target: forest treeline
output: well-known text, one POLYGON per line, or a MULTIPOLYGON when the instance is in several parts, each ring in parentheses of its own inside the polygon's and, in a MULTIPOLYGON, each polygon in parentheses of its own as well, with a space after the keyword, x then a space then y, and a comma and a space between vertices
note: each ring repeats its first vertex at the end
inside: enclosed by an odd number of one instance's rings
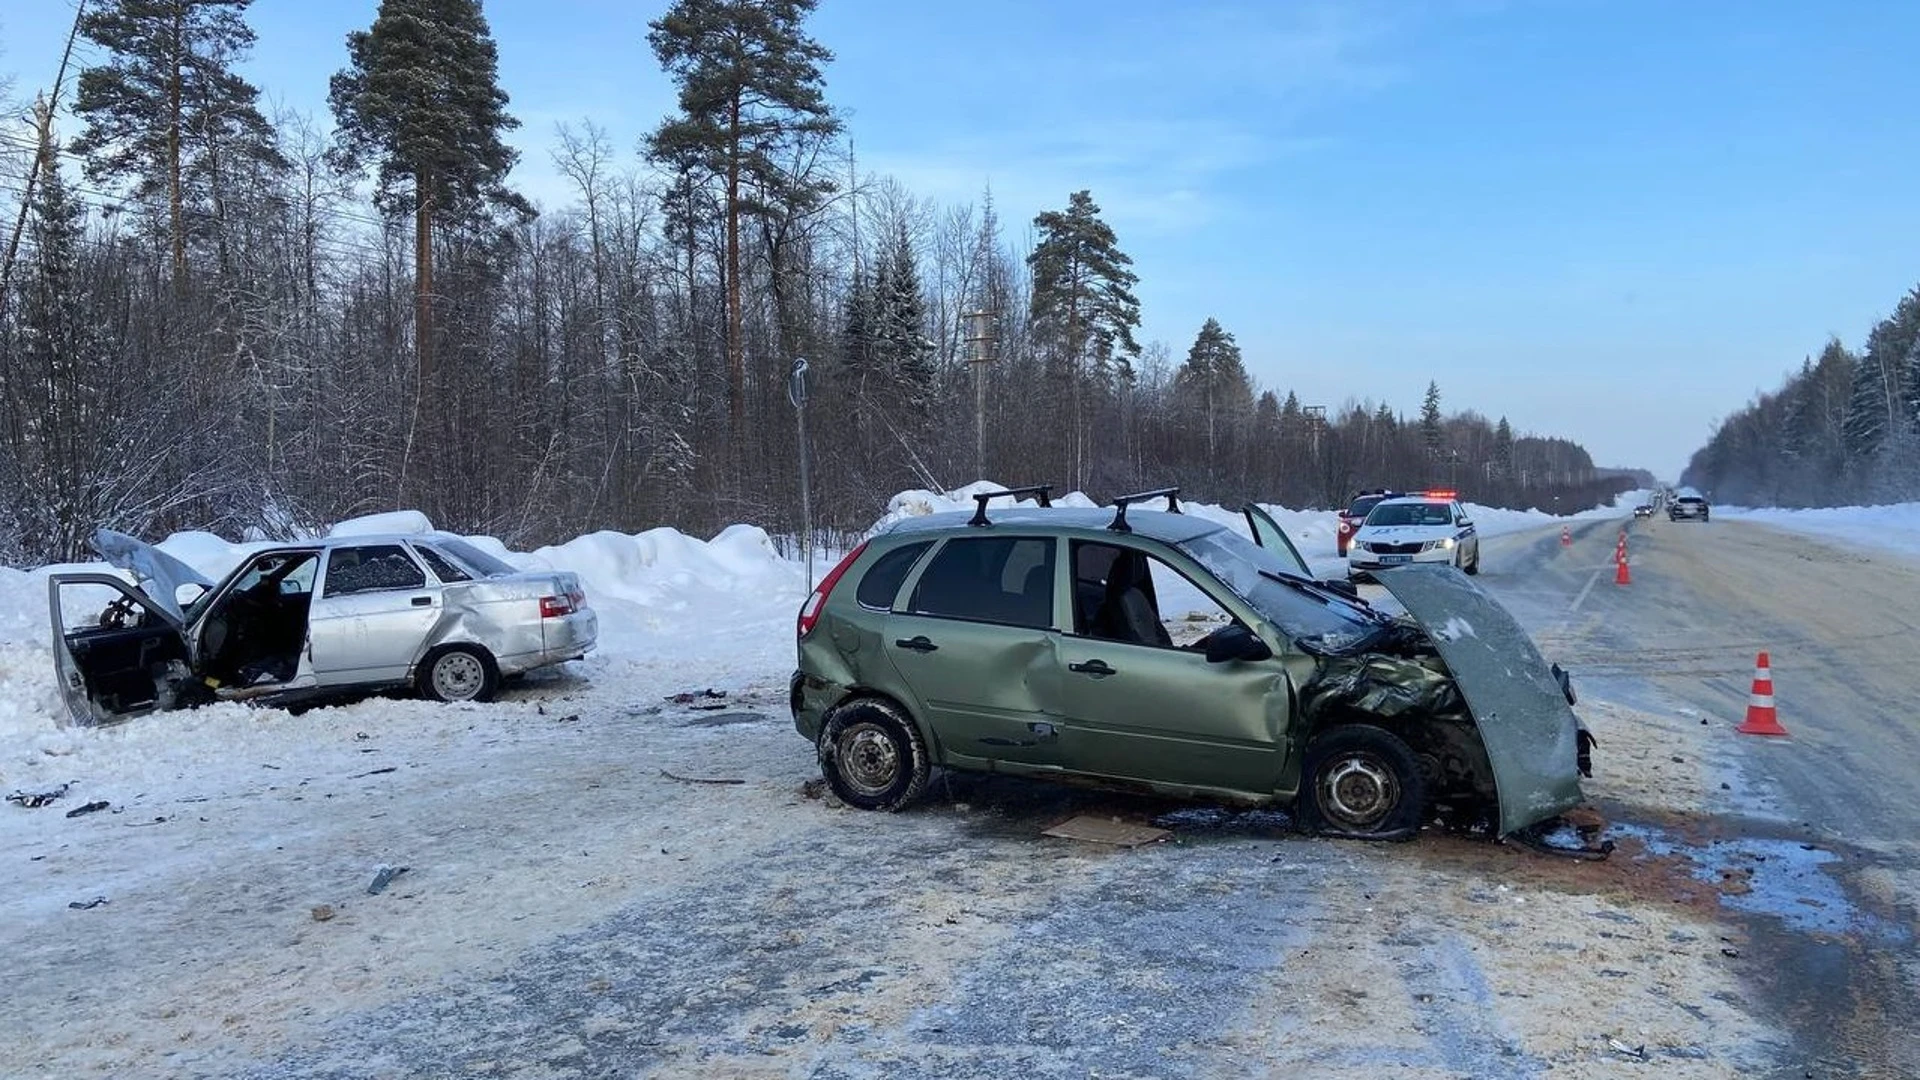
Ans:
POLYGON ((498 50, 477 0, 381 0, 367 29, 351 34, 328 91, 329 125, 297 113, 270 115, 238 68, 254 41, 246 0, 87 0, 79 6, 75 59, 23 110, 34 123, 0 132, 0 259, 0 564, 76 557, 99 525, 150 536, 188 527, 277 536, 368 511, 417 506, 444 527, 530 545, 597 530, 673 525, 700 533, 743 519, 790 531, 800 524, 799 436, 787 378, 795 358, 808 358, 807 442, 817 523, 862 529, 900 488, 955 486, 985 476, 1109 495, 1174 482, 1196 498, 1332 507, 1361 486, 1452 485, 1480 503, 1574 508, 1631 485, 1568 440, 1532 436, 1468 410, 1443 411, 1437 382, 1411 418, 1378 401, 1414 388, 1363 387, 1344 403, 1310 403, 1252 380, 1231 332, 1211 318, 1182 344, 1141 343, 1133 264, 1090 192, 1062 192, 1062 204, 1009 231, 986 191, 973 205, 941 205, 859 169, 824 80, 832 53, 805 32, 813 0, 679 0, 653 25, 647 43, 678 91, 678 108, 633 149, 588 123, 558 128, 551 155, 575 190, 569 205, 539 212, 507 182, 517 156, 502 138, 518 124, 497 78, 498 50))
POLYGON ((1810 357, 1774 391, 1760 394, 1748 406, 1721 421, 1706 445, 1694 454, 1681 479, 1721 502, 1796 508, 1920 501, 1920 289, 1919 285, 1900 300, 1891 314, 1871 328, 1862 351, 1854 352, 1837 339, 1830 340, 1817 357, 1810 357))

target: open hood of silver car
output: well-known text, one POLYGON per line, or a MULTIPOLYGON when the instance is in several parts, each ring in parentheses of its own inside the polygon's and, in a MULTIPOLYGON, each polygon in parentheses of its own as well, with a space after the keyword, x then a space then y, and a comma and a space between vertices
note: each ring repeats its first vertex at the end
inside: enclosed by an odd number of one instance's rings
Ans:
POLYGON ((1495 776, 1501 836, 1559 814, 1583 801, 1577 778, 1578 724, 1565 692, 1529 636, 1509 613, 1457 569, 1439 565, 1410 565, 1378 573, 1379 583, 1423 626, 1446 663, 1475 720, 1495 776))
POLYGON ((185 563, 129 535, 102 528, 93 537, 92 546, 109 564, 132 573, 139 583, 141 590, 152 604, 170 614, 176 621, 184 622, 183 612, 177 600, 177 591, 182 585, 193 584, 211 590, 213 583, 185 563))

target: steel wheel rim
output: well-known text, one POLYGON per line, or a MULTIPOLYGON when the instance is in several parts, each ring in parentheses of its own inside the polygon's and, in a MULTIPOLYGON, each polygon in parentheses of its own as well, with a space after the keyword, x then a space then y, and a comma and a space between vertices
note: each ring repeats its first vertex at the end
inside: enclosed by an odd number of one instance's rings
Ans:
POLYGON ((432 685, 439 696, 449 700, 467 700, 477 695, 484 684, 486 675, 484 664, 472 654, 463 651, 445 654, 434 665, 431 675, 432 685))
POLYGON ((895 742, 883 728, 874 723, 857 723, 842 732, 836 743, 836 766, 841 777, 855 792, 866 797, 881 797, 897 783, 901 768, 900 752, 895 742))
POLYGON ((1392 771, 1371 755, 1354 752, 1330 762, 1321 772, 1318 785, 1319 802, 1327 814, 1344 825, 1359 828, 1371 827, 1386 818, 1400 799, 1400 784, 1392 771))

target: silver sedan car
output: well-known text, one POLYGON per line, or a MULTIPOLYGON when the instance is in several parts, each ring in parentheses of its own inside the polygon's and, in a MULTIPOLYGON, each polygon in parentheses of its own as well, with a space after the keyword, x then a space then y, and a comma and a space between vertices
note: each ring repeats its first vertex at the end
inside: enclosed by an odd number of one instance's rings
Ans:
POLYGON ((350 536, 283 545, 254 552, 216 585, 170 555, 123 534, 101 529, 93 545, 111 564, 131 572, 138 585, 117 574, 80 572, 49 575, 49 602, 58 679, 74 720, 83 725, 218 700, 258 699, 293 705, 339 694, 412 686, 426 697, 446 701, 486 701, 505 677, 583 656, 596 643, 598 623, 576 574, 559 571, 520 571, 452 535, 350 536))

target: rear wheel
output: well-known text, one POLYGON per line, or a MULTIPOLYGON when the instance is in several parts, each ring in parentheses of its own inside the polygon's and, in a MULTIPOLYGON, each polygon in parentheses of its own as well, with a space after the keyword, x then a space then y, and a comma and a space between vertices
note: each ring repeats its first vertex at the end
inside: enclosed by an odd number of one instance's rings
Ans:
POLYGON ((836 796, 844 803, 861 809, 895 811, 910 803, 926 786, 931 766, 925 743, 911 719, 890 702, 868 697, 836 707, 825 720, 817 747, 824 777, 836 796))
POLYGON ((1332 728, 1319 735, 1308 748, 1295 811, 1302 829, 1309 832, 1371 840, 1405 840, 1416 834, 1427 787, 1412 750, 1399 737, 1372 725, 1350 724, 1332 728))
POLYGON ((500 684, 498 671, 490 655, 481 647, 470 645, 451 645, 435 650, 421 663, 416 676, 417 688, 422 695, 434 700, 449 702, 490 700, 500 684))

